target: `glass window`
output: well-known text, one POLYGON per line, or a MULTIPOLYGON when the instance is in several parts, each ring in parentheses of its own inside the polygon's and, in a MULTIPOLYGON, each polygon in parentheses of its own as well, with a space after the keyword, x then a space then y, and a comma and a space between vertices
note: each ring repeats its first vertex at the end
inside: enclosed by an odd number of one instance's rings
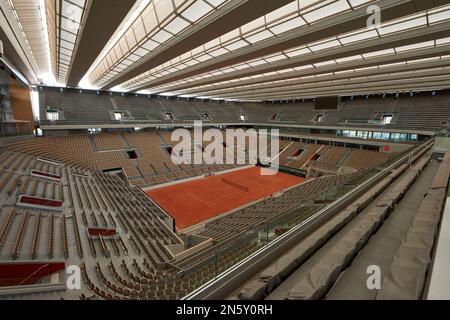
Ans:
POLYGON ((368 132, 366 131, 359 131, 358 133, 358 137, 362 138, 360 139, 366 139, 364 140, 368 139, 368 132))
POLYGON ((198 0, 186 10, 182 13, 182 16, 192 22, 194 22, 200 19, 201 18, 213 9, 213 8, 203 1, 202 0, 198 0))
POLYGON ((373 132, 373 139, 381 139, 382 137, 382 133, 380 132, 373 132))
POLYGON ((385 133, 382 133, 381 139, 385 140, 389 140, 390 138, 390 133, 389 133, 383 132, 385 133))

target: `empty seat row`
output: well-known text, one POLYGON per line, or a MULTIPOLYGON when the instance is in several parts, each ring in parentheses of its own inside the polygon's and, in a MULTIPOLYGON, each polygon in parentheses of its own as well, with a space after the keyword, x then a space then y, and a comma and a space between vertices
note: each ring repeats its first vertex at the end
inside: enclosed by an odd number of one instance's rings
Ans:
MULTIPOLYGON (((89 122, 93 127, 104 124, 118 124, 110 112, 118 108, 127 111, 127 115, 144 123, 165 123, 169 122, 182 124, 186 121, 201 120, 206 112, 210 120, 219 123, 234 123, 238 120, 241 113, 245 112, 248 121, 252 123, 265 123, 269 124, 280 123, 322 126, 334 126, 345 123, 352 123, 374 129, 379 128, 373 124, 372 120, 379 120, 379 116, 384 113, 394 114, 394 119, 386 128, 411 129, 438 131, 450 118, 448 107, 450 98, 448 93, 443 92, 433 96, 395 97, 376 97, 343 100, 335 110, 327 110, 321 122, 314 122, 319 112, 315 108, 314 102, 308 101, 276 104, 258 103, 242 103, 222 105, 214 102, 204 101, 151 98, 132 95, 125 97, 114 95, 97 95, 90 92, 66 91, 62 92, 49 88, 39 90, 39 98, 41 105, 56 107, 60 110, 60 119, 56 125, 84 125, 89 122), (168 120, 163 117, 164 112, 171 112, 175 119, 168 120), (428 112, 422 112, 425 105, 428 112)), ((46 118, 46 108, 41 108, 41 120, 43 125, 54 124, 46 118)))
POLYGON ((419 207, 412 224, 401 243, 392 263, 389 271, 382 284, 382 288, 377 295, 377 299, 421 299, 424 291, 427 274, 430 268, 436 238, 444 206, 448 188, 450 173, 449 167, 450 163, 450 151, 444 158, 433 181, 427 194, 419 207))

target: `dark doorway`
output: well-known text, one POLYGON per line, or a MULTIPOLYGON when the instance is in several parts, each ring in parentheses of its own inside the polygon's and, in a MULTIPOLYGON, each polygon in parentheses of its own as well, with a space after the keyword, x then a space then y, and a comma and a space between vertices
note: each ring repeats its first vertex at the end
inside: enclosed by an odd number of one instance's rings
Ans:
POLYGON ((128 158, 131 159, 138 159, 138 156, 135 150, 130 150, 128 151, 127 152, 128 158))

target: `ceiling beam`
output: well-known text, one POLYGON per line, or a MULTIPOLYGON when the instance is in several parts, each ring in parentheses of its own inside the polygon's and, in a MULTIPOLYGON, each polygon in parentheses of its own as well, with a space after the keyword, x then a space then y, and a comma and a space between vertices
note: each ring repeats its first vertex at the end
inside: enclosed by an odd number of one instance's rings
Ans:
MULTIPOLYGON (((367 5, 350 12, 340 14, 309 26, 305 26, 301 28, 276 37, 265 40, 248 47, 246 47, 188 68, 170 74, 134 88, 133 92, 163 85, 178 80, 197 75, 235 64, 251 60, 256 58, 286 50, 341 34, 365 28, 367 27, 367 20, 369 16, 367 12, 367 5)), ((389 21, 395 19, 443 4, 444 3, 450 3, 450 0, 440 1, 427 1, 420 5, 420 11, 418 8, 417 1, 405 0, 381 0, 376 3, 380 7, 382 14, 382 22, 389 21)))
MULTIPOLYGON (((270 91, 263 88, 250 88, 246 90, 241 90, 238 92, 231 92, 233 91, 215 93, 213 92, 204 92, 198 95, 200 96, 219 97, 227 96, 225 97, 241 96, 250 92, 257 92, 261 96, 267 94, 273 93, 280 94, 284 92, 292 91, 292 89, 298 86, 298 90, 301 90, 300 85, 295 86, 289 86, 283 87, 284 86, 270 88, 270 91)), ((309 81, 305 81, 301 84, 316 84, 333 82, 336 83, 340 80, 343 81, 349 81, 352 79, 359 77, 370 77, 375 81, 376 79, 374 75, 360 74, 356 74, 350 77, 348 74, 344 75, 324 77, 324 79, 312 79, 309 81)), ((425 73, 421 73, 424 75, 441 74, 450 76, 450 70, 446 69, 447 70, 442 69, 433 72, 427 69, 425 73)), ((406 71, 397 71, 399 72, 385 73, 380 74, 377 76, 394 79, 398 78, 397 73, 402 73, 406 71)), ((445 63, 445 67, 450 67, 450 62, 445 63)), ((409 74, 408 78, 410 78, 412 74, 409 74)))
POLYGON ((356 75, 343 79, 319 80, 300 85, 292 86, 286 88, 282 88, 266 90, 249 90, 244 92, 228 94, 227 97, 235 97, 242 96, 258 98, 262 96, 273 95, 282 96, 287 95, 294 91, 299 92, 309 89, 319 89, 323 87, 346 85, 354 85, 356 86, 369 83, 376 83, 386 81, 390 81, 395 82, 403 80, 408 81, 412 79, 422 78, 424 79, 434 77, 444 77, 446 80, 450 74, 450 69, 439 69, 437 70, 429 70, 419 71, 412 73, 388 74, 383 74, 375 76, 361 78, 363 77, 356 75))
POLYGON ((81 34, 80 38, 74 57, 68 78, 67 86, 72 87, 76 87, 112 36, 124 19, 130 10, 136 2, 136 0, 96 0, 91 2, 89 12, 81 34))
POLYGON ((329 91, 314 92, 314 94, 301 96, 295 96, 273 99, 267 99, 267 101, 275 101, 284 100, 301 99, 321 97, 328 96, 336 95, 343 96, 366 95, 373 94, 382 94, 400 92, 422 91, 441 90, 446 90, 450 88, 450 81, 443 81, 441 82, 435 82, 427 84, 424 83, 413 86, 411 84, 391 86, 390 85, 367 89, 360 89, 360 88, 329 91))
POLYGON ((0 27, 0 39, 3 44, 3 55, 5 60, 9 62, 31 83, 35 83, 37 80, 36 74, 32 68, 26 57, 23 53, 19 54, 16 50, 14 46, 6 35, 3 29, 0 27))
POLYGON ((8 2, 0 2, 0 39, 3 43, 4 59, 11 64, 31 83, 37 83, 38 79, 39 69, 37 64, 31 52, 27 47, 26 38, 23 37, 18 25, 15 23, 11 8, 8 2))
POLYGON ((249 84, 235 82, 233 88, 233 83, 227 84, 227 88, 216 88, 212 87, 204 88, 195 88, 191 90, 181 91, 182 95, 191 94, 199 94, 204 95, 208 93, 216 95, 222 95, 244 91, 253 88, 259 90, 274 88, 278 88, 317 81, 317 79, 305 79, 308 77, 324 74, 337 73, 321 77, 321 79, 343 79, 356 76, 370 76, 382 74, 402 72, 450 66, 450 59, 442 59, 404 65, 387 67, 379 69, 374 69, 345 73, 339 73, 340 71, 365 68, 386 63, 395 63, 405 61, 409 59, 423 59, 443 55, 450 55, 450 45, 443 51, 440 50, 435 52, 429 50, 418 52, 410 53, 406 56, 401 54, 391 58, 385 57, 390 60, 371 59, 345 63, 337 65, 324 66, 324 68, 303 70, 302 72, 293 72, 289 78, 285 82, 273 83, 276 79, 266 77, 259 79, 260 82, 253 81, 249 84))
POLYGON ((230 2, 203 20, 199 22, 193 27, 186 30, 173 39, 169 40, 167 44, 156 50, 144 61, 128 71, 116 77, 101 89, 106 90, 110 89, 174 58, 220 36, 279 8, 293 1, 291 0, 239 0, 230 2))
POLYGON ((367 82, 361 83, 354 83, 350 81, 344 84, 336 85, 330 85, 318 87, 312 86, 304 89, 285 92, 281 95, 275 94, 261 94, 256 97, 255 95, 247 95, 245 94, 237 96, 226 96, 225 99, 259 100, 281 100, 298 99, 312 97, 325 93, 332 95, 342 95, 344 91, 347 95, 357 91, 372 92, 375 90, 382 90, 389 91, 402 89, 407 90, 423 90, 431 86, 439 84, 442 87, 450 88, 450 81, 448 75, 436 76, 425 78, 415 78, 411 77, 407 79, 395 80, 393 81, 388 79, 380 81, 371 81, 370 78, 367 82))
POLYGON ((225 74, 212 77, 170 87, 159 90, 152 90, 156 93, 168 91, 176 91, 182 89, 244 77, 266 73, 289 68, 293 68, 336 59, 393 48, 442 38, 450 36, 450 21, 446 23, 405 32, 371 40, 359 42, 354 44, 341 47, 324 50, 321 52, 308 54, 293 58, 282 60, 274 63, 266 64, 225 74))

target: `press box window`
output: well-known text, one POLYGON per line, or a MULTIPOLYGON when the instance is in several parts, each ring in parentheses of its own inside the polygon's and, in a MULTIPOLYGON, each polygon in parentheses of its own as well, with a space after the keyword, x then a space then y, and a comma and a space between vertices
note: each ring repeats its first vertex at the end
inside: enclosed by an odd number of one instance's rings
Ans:
POLYGON ((48 109, 46 112, 46 116, 47 120, 54 121, 60 120, 59 119, 59 115, 58 110, 56 110, 48 109))

